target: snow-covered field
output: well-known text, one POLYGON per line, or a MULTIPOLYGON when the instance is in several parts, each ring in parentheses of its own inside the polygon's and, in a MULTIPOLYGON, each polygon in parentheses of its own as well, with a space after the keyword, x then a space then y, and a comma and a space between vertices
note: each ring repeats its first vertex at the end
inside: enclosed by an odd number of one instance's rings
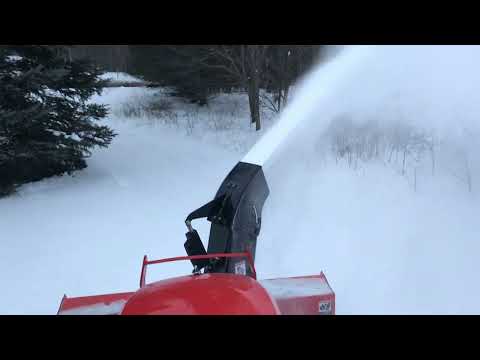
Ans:
MULTIPOLYGON (((62 295, 76 296, 135 290, 138 284, 141 261, 144 254, 154 258, 182 255, 185 229, 184 220, 189 212, 211 200, 226 174, 248 152, 259 136, 249 124, 246 99, 240 94, 222 95, 208 108, 199 108, 172 99, 170 107, 157 116, 141 113, 137 118, 122 116, 126 104, 142 101, 155 94, 155 89, 111 88, 96 100, 111 104, 111 116, 105 121, 119 133, 109 148, 96 151, 88 161, 89 167, 75 176, 52 179, 24 186, 17 195, 0 200, 0 285, 3 290, 0 300, 0 314, 55 314, 62 295)), ((312 156, 312 146, 305 140, 312 139, 315 131, 291 133, 277 130, 280 135, 289 135, 290 151, 279 152, 276 164, 265 166, 271 193, 263 212, 263 226, 258 243, 256 267, 261 278, 315 274, 323 270, 336 293, 338 314, 480 314, 480 287, 478 283, 480 241, 478 219, 480 208, 476 181, 471 192, 467 191, 465 184, 454 179, 439 166, 434 176, 423 172, 414 190, 411 178, 399 175, 397 169, 378 162, 365 163, 355 169, 330 157, 312 156)), ((308 100, 299 90, 298 95, 305 103, 293 101, 290 108, 279 121, 266 116, 266 129, 285 120, 285 114, 316 122, 316 135, 322 132, 321 115, 331 116, 332 102, 324 113, 308 102, 324 91, 326 85, 347 75, 339 67, 318 85, 323 87, 308 100), (301 107, 311 109, 309 113, 302 114, 301 107)), ((149 279, 159 279, 190 272, 189 262, 149 267, 149 279)), ((194 224, 206 241, 209 223, 198 221, 194 224)), ((350 100, 357 91, 343 83, 342 93, 350 100)), ((264 154, 260 145, 249 158, 261 159, 264 154)), ((363 93, 364 103, 376 106, 374 92, 370 98, 363 93)), ((362 112, 358 107, 342 107, 362 112)), ((442 113, 449 107, 442 103, 442 113)))
MULTIPOLYGON (((141 118, 126 118, 121 116, 122 104, 146 98, 153 93, 147 89, 125 88, 105 89, 101 97, 92 100, 109 104, 112 114, 106 122, 119 133, 109 148, 95 151, 88 161, 88 168, 70 177, 54 178, 23 186, 18 194, 0 200, 0 285, 3 290, 0 299, 0 314, 56 314, 63 293, 72 296, 133 290, 138 286, 141 262, 145 253, 152 258, 184 255, 185 227, 184 220, 189 213, 212 199, 226 174, 240 159, 242 152, 235 144, 242 144, 246 151, 249 141, 255 142, 255 129, 249 125, 246 100, 243 96, 233 95, 215 99, 213 109, 198 109, 173 99, 174 107, 179 107, 177 123, 170 123, 168 115, 165 119, 141 118), (217 129, 216 124, 223 115, 232 117, 232 125, 225 129, 217 129), (193 131, 183 122, 195 121, 193 131), (221 146, 229 141, 229 147, 221 146), (228 99, 228 110, 224 108, 228 99)), ((191 264, 184 262, 149 268, 149 278, 154 279, 191 272, 191 264)), ((209 224, 198 221, 195 225, 204 239, 208 239, 209 224)))

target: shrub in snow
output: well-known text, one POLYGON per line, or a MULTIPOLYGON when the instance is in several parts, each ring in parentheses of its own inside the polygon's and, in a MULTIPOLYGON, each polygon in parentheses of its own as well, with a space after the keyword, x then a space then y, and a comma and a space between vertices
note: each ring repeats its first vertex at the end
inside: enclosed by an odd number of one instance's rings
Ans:
POLYGON ((158 118, 167 117, 173 114, 173 106, 171 100, 161 93, 145 93, 129 96, 127 101, 121 103, 118 109, 113 109, 113 115, 122 116, 126 118, 143 118, 141 117, 158 118))
POLYGON ((40 45, 33 46, 3 46, 0 51, 0 195, 12 192, 16 186, 48 177, 72 172, 86 167, 85 158, 90 155, 90 149, 95 146, 108 146, 115 134, 110 128, 93 123, 107 116, 107 108, 103 105, 88 103, 88 99, 96 93, 100 94, 103 84, 100 78, 100 71, 88 61, 72 61, 68 59, 65 47, 40 45))

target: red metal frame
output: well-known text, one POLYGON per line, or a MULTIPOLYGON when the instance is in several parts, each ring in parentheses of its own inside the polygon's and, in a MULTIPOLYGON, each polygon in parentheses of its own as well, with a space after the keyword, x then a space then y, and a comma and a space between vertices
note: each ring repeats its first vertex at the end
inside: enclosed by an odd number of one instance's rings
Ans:
POLYGON ((144 288, 146 281, 146 270, 148 265, 158 264, 162 263, 178 261, 189 260, 211 259, 214 258, 225 258, 246 257, 248 261, 253 274, 252 277, 256 280, 257 278, 253 258, 250 252, 246 252, 236 253, 220 253, 203 255, 187 256, 168 258, 157 260, 148 261, 147 255, 144 256, 142 266, 140 278, 140 288, 144 288))

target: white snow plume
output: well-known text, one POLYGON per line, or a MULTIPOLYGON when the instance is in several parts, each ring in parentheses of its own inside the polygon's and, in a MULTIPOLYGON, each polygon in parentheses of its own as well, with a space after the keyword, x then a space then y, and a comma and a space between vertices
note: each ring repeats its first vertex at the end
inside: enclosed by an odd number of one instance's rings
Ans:
POLYGON ((374 119, 386 124, 399 121, 416 127, 435 131, 442 139, 453 134, 461 134, 466 130, 477 133, 480 129, 478 118, 480 111, 480 71, 477 65, 480 60, 480 46, 380 46, 348 46, 331 60, 318 66, 300 85, 290 105, 285 109, 278 122, 251 150, 242 161, 263 165, 267 168, 285 154, 284 149, 288 152, 315 150, 315 142, 331 122, 340 116, 349 116, 359 124, 374 119))
POLYGON ((287 144, 294 131, 315 114, 320 103, 328 103, 329 99, 335 94, 337 89, 345 82, 350 80, 350 73, 361 65, 361 59, 370 53, 368 48, 349 48, 342 52, 335 60, 321 66, 317 69, 299 85, 295 98, 289 106, 284 111, 280 119, 274 127, 263 137, 257 143, 247 154, 242 161, 265 166, 268 161, 272 161, 273 154, 287 144))
POLYGON ((480 267, 476 258, 480 248, 480 232, 477 219, 480 208, 477 198, 480 159, 478 154, 480 103, 480 46, 359 46, 346 48, 339 55, 310 74, 274 128, 252 150, 243 160, 263 165, 271 192, 263 213, 264 222, 257 252, 258 271, 269 277, 313 274, 324 270, 337 296, 338 313, 369 314, 437 314, 480 313, 480 288, 476 283, 480 267), (433 134, 437 140, 435 174, 424 163, 413 164, 411 174, 400 175, 395 168, 381 161, 363 162, 355 169, 329 155, 330 145, 327 130, 341 118, 348 118, 354 128, 376 122, 380 129, 396 129, 398 124, 413 131, 433 134))

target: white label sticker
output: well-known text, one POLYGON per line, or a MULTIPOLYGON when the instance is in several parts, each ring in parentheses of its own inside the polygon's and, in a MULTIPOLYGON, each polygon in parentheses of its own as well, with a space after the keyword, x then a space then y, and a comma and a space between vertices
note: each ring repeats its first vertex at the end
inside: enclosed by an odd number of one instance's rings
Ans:
POLYGON ((331 303, 329 302, 320 302, 319 305, 319 313, 329 313, 331 310, 331 303))
POLYGON ((240 261, 235 264, 235 274, 244 275, 246 275, 246 262, 244 261, 240 261))

